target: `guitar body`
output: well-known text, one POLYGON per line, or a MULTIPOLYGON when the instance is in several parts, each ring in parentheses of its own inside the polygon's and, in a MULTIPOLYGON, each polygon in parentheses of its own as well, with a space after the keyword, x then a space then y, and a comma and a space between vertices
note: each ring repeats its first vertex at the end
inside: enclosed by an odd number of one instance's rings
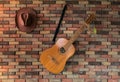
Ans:
POLYGON ((58 40, 55 45, 54 45, 50 48, 42 52, 40 56, 40 60, 41 64, 43 64, 44 67, 49 71, 55 74, 57 74, 61 72, 63 70, 67 60, 74 54, 75 50, 74 46, 72 45, 71 44, 67 51, 64 52, 66 53, 61 53, 60 50, 60 48, 64 46, 68 41, 67 39, 61 38, 59 39, 58 40))

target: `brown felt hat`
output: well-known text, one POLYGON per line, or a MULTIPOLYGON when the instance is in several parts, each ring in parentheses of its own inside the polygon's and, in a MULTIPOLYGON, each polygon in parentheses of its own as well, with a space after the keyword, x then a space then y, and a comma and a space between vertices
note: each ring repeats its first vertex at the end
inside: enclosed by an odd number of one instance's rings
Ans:
POLYGON ((17 28, 21 31, 26 32, 31 32, 36 26, 36 11, 34 9, 30 8, 23 8, 19 10, 16 12, 16 15, 15 20, 17 28))

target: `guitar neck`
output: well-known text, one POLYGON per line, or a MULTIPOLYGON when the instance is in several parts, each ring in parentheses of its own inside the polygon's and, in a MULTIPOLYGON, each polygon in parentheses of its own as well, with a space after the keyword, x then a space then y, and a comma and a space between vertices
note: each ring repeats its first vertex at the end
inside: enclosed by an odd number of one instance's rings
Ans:
POLYGON ((75 33, 70 39, 64 47, 65 50, 67 50, 72 43, 78 38, 79 34, 83 32, 87 27, 88 29, 88 25, 86 24, 90 24, 90 23, 94 17, 94 14, 91 14, 89 18, 85 21, 85 25, 84 23, 80 28, 79 27, 75 33))
MULTIPOLYGON (((82 33, 84 29, 82 28, 78 28, 74 35, 73 35, 64 47, 65 50, 67 50, 72 43, 78 38, 80 33, 82 33)), ((82 27, 84 27, 83 25, 82 27)))

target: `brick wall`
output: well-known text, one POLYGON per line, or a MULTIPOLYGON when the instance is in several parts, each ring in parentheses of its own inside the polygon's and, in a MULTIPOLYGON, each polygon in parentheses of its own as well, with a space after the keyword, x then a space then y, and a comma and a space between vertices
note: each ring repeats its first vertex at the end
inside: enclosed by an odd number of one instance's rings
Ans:
POLYGON ((120 23, 120 1, 118 0, 0 0, 0 82, 120 82, 120 38, 120 27, 119 29, 120 23), (52 46, 51 42, 61 14, 62 9, 65 3, 70 3, 71 5, 68 9, 63 20, 57 39, 63 37, 61 38, 65 38, 69 39, 72 36, 76 29, 80 27, 82 21, 85 20, 88 14, 93 12, 96 13, 96 20, 91 25, 96 27, 98 31, 97 34, 87 35, 89 34, 84 33, 80 34, 79 38, 74 42, 75 48, 76 46, 76 51, 74 55, 68 60, 66 65, 64 71, 59 74, 55 75, 50 73, 43 67, 39 61, 39 57, 41 52, 46 49, 52 46), (29 33, 22 32, 20 31, 16 28, 15 19, 15 15, 16 11, 24 7, 30 7, 34 8, 37 12, 37 25, 33 32, 29 33))

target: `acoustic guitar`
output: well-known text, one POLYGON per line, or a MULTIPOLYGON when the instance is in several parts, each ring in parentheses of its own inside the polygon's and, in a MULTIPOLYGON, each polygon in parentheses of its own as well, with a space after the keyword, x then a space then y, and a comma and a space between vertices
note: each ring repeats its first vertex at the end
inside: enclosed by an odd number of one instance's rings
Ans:
POLYGON ((78 38, 79 34, 87 29, 89 29, 89 28, 88 24, 94 19, 95 15, 93 14, 90 15, 90 16, 80 28, 79 27, 73 36, 72 36, 70 40, 68 40, 64 38, 62 38, 58 39, 56 43, 50 48, 42 52, 40 56, 40 60, 41 64, 43 64, 44 67, 50 72, 56 74, 60 73, 64 68, 65 65, 68 59, 74 54, 75 50, 75 49, 72 43, 78 38))

